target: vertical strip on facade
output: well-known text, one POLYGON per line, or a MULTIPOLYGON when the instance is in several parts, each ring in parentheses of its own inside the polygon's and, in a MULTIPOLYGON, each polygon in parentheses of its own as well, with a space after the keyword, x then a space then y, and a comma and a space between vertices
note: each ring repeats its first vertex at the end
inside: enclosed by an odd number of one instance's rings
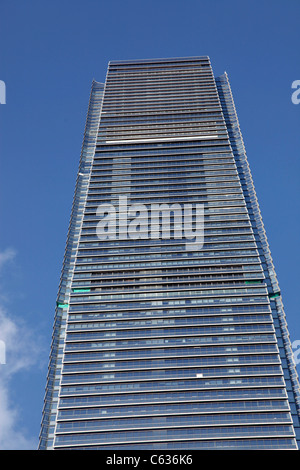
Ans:
POLYGON ((300 408, 300 392, 299 381, 291 345, 289 335, 283 303, 277 278, 265 230, 255 190, 251 172, 248 161, 237 114, 227 73, 226 72, 221 76, 216 78, 216 82, 226 122, 230 140, 241 178, 244 182, 244 192, 248 199, 247 204, 253 211, 254 218, 253 225, 257 230, 258 243, 262 250, 260 254, 266 277, 270 281, 268 289, 273 315, 279 322, 277 333, 278 340, 283 342, 283 348, 280 348, 281 355, 281 359, 287 361, 287 367, 285 367, 285 378, 288 383, 287 386, 291 393, 290 399, 291 409, 295 429, 298 441, 300 441, 300 430, 299 426, 300 408))
POLYGON ((70 299, 71 285, 77 252, 80 233, 84 212, 88 184, 94 156, 100 117, 104 86, 103 84, 93 80, 88 109, 79 166, 74 195, 65 251, 60 282, 56 304, 53 332, 44 404, 39 445, 39 449, 44 450, 53 448, 55 425, 57 418, 57 410, 61 377, 66 328, 70 299))

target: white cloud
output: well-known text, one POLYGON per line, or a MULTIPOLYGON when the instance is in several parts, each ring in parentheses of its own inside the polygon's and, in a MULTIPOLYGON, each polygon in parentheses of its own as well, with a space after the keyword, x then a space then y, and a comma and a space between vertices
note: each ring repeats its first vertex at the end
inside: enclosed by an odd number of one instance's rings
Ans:
POLYGON ((16 254, 15 250, 14 250, 11 248, 7 248, 5 251, 1 252, 0 253, 0 270, 6 262, 9 261, 13 260, 15 258, 16 254))
POLYGON ((0 381, 0 450, 23 450, 36 449, 36 438, 31 438, 26 436, 26 430, 19 429, 18 424, 20 411, 12 404, 9 397, 10 393, 9 385, 6 382, 0 381))
MULTIPOLYGON (((12 379, 16 378, 18 373, 25 371, 29 371, 33 366, 36 367, 39 361, 40 353, 40 340, 36 332, 31 330, 26 324, 23 319, 14 316, 6 307, 4 297, 0 295, 0 339, 5 346, 4 351, 5 363, 0 365, 0 450, 36 449, 37 443, 37 437, 27 436, 28 432, 26 429, 20 429, 20 419, 22 412, 13 400, 12 379)), ((10 248, 0 253, 0 271, 3 275, 3 270, 8 268, 8 263, 15 259, 15 251, 10 248)))

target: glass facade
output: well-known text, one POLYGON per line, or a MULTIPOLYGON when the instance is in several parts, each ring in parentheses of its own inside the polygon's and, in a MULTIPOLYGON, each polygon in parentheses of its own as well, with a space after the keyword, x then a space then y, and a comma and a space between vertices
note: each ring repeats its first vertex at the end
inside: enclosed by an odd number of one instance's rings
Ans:
POLYGON ((63 267, 57 300, 39 448, 50 449, 299 449, 299 388, 282 301, 259 209, 227 75, 215 78, 208 56, 189 58, 110 62, 105 83, 93 82, 63 267), (194 205, 204 207, 203 244, 187 248, 187 237, 180 237, 175 212, 185 205, 191 208, 188 230, 195 228, 196 216, 194 205), (146 210, 164 204, 169 210, 170 231, 166 235, 156 224, 154 237, 150 236, 153 220, 146 210), (99 207, 119 208, 117 224, 112 217, 103 235, 99 237, 99 207), (121 217, 120 199, 128 204, 121 217), (135 230, 129 237, 129 229, 135 222, 135 230), (107 229, 111 226, 116 229, 113 234, 107 229))

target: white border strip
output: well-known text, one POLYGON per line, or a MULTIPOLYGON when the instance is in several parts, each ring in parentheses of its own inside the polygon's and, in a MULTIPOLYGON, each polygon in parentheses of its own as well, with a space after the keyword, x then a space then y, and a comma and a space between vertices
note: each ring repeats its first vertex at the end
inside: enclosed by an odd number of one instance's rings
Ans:
POLYGON ((102 141, 103 143, 112 144, 135 143, 152 142, 173 141, 191 140, 210 139, 217 139, 220 137, 217 135, 210 135, 208 136, 201 136, 183 137, 179 137, 177 138, 173 137, 154 139, 138 139, 130 140, 106 141, 102 141))

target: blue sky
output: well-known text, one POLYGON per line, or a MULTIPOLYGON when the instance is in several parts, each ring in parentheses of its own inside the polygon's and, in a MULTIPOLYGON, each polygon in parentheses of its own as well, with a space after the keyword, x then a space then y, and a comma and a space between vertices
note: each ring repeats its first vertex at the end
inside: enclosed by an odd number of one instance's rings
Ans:
POLYGON ((6 83, 6 105, 0 105, 0 338, 6 343, 6 364, 0 364, 0 449, 33 449, 37 447, 56 298, 92 79, 104 82, 108 60, 209 55, 216 75, 228 72, 257 193, 283 297, 291 341, 300 341, 298 294, 300 256, 299 243, 300 105, 291 103, 292 81, 300 79, 299 44, 300 4, 298 0, 225 1, 221 0, 97 0, 51 0, 0 0, 0 79, 6 83))

